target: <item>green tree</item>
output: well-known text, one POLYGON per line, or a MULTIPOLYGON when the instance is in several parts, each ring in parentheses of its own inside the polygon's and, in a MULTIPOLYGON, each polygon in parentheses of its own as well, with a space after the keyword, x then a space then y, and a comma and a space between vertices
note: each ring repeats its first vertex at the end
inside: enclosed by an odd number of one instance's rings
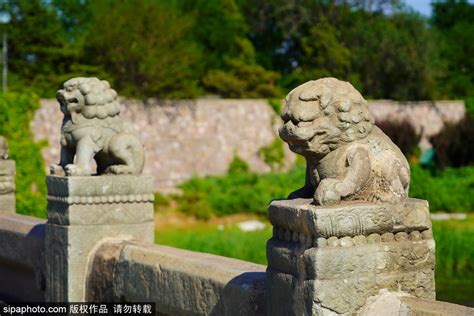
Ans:
POLYGON ((235 98, 246 97, 271 97, 280 95, 280 90, 276 87, 279 76, 276 72, 268 71, 256 62, 255 51, 252 43, 246 38, 247 24, 239 8, 233 0, 181 0, 179 5, 185 14, 192 14, 195 18, 197 27, 193 28, 193 36, 203 52, 201 63, 202 68, 198 70, 202 78, 201 83, 206 91, 218 94, 223 97, 231 97, 235 98))
POLYGON ((372 98, 386 98, 400 100, 409 100, 432 99, 434 91, 434 79, 431 61, 433 54, 433 39, 424 19, 415 14, 408 12, 395 13, 389 16, 378 13, 369 13, 362 11, 355 11, 351 16, 351 26, 345 34, 345 38, 352 53, 352 70, 360 76, 361 86, 364 94, 372 98))
POLYGON ((91 64, 103 67, 103 72, 99 74, 102 78, 108 78, 121 94, 137 97, 182 98, 193 97, 199 93, 195 71, 200 57, 200 52, 197 46, 190 38, 190 33, 194 25, 192 16, 181 14, 177 8, 164 1, 131 0, 111 1, 104 1, 93 2, 91 10, 92 15, 85 44, 85 57, 91 64))
POLYGON ((437 32, 439 42, 438 46, 440 57, 440 65, 438 75, 438 84, 440 93, 439 97, 456 98, 468 96, 473 94, 474 86, 474 44, 473 40, 474 36, 474 5, 462 0, 446 0, 432 3, 433 9, 432 24, 437 32))
MULTIPOLYGON (((12 89, 17 90, 32 89, 42 96, 53 97, 57 88, 70 76, 75 73, 75 65, 77 65, 80 54, 67 40, 61 22, 52 6, 39 0, 29 1, 9 1, 1 3, 3 8, 11 12, 12 19, 8 25, 10 85, 12 89)), ((83 71, 78 69, 78 73, 83 71)))
POLYGON ((224 69, 211 69, 203 79, 203 83, 206 90, 218 94, 223 97, 234 98, 248 98, 273 97, 280 96, 281 92, 276 84, 280 74, 276 72, 266 70, 255 62, 255 54, 253 46, 250 41, 244 38, 235 39, 240 49, 239 57, 228 57, 225 61, 224 69))
POLYGON ((308 35, 301 39, 302 56, 301 57, 301 66, 295 70, 293 77, 297 78, 299 84, 307 81, 329 76, 341 79, 348 79, 351 67, 351 52, 343 43, 341 39, 341 34, 336 27, 331 24, 323 17, 320 22, 311 27, 308 35))

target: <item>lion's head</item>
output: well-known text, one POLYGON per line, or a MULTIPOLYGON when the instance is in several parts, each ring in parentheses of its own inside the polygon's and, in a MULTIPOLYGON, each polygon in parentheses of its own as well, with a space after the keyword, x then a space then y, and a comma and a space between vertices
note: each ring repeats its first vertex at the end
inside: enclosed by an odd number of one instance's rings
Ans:
POLYGON ((77 118, 81 116, 87 119, 97 118, 102 119, 118 115, 120 111, 120 104, 116 101, 117 97, 116 91, 112 89, 107 81, 96 78, 90 78, 78 77, 66 81, 63 85, 63 89, 57 91, 57 99, 60 104, 61 110, 66 116, 71 116, 74 123, 77 118))
POLYGON ((324 155, 344 144, 366 137, 371 131, 374 125, 374 121, 368 109, 367 103, 362 96, 350 83, 341 81, 334 78, 323 78, 318 80, 306 82, 293 90, 286 96, 286 105, 281 115, 285 124, 280 129, 279 133, 281 138, 289 144, 291 150, 302 155, 324 155))

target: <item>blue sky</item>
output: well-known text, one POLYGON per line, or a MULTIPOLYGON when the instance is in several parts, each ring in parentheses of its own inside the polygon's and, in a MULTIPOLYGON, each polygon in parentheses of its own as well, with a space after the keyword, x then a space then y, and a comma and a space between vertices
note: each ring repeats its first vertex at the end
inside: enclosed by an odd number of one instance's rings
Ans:
MULTIPOLYGON (((405 3, 407 4, 417 11, 426 16, 430 16, 431 14, 431 7, 430 3, 434 1, 431 0, 406 0, 405 3)), ((474 3, 474 0, 470 0, 467 2, 474 3)))
POLYGON ((406 3, 414 9, 422 14, 426 16, 429 16, 431 13, 431 4, 430 6, 431 0, 407 0, 406 3))

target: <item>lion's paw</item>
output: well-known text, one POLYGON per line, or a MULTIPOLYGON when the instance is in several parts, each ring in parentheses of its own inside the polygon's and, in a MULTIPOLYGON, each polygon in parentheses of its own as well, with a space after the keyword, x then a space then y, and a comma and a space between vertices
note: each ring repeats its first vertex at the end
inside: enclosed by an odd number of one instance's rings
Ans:
POLYGON ((332 179, 328 178, 321 181, 316 189, 314 199, 321 205, 329 205, 337 203, 341 200, 341 194, 337 188, 341 181, 337 179, 332 179))
POLYGON ((123 165, 111 165, 113 166, 109 166, 105 171, 105 173, 118 174, 133 174, 134 172, 133 168, 129 167, 131 166, 123 165))
POLYGON ((56 164, 52 164, 49 166, 50 174, 53 175, 57 175, 64 176, 65 174, 65 172, 62 166, 56 164))
POLYGON ((73 164, 67 164, 64 169, 67 176, 86 176, 90 175, 90 171, 73 164))

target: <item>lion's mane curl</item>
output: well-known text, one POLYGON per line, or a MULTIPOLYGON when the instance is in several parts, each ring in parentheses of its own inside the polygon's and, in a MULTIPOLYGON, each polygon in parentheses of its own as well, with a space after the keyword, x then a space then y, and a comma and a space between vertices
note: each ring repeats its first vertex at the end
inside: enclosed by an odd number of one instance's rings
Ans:
POLYGON ((81 77, 77 78, 74 78, 65 82, 64 87, 65 94, 69 94, 74 92, 74 90, 78 90, 85 100, 83 106, 75 107, 68 107, 68 111, 71 112, 81 113, 85 118, 90 119, 96 118, 103 119, 109 117, 114 117, 120 113, 120 106, 116 99, 117 99, 117 94, 115 90, 111 88, 108 82, 104 80, 100 80, 97 78, 86 78, 81 77))
POLYGON ((349 83, 338 80, 334 78, 324 78, 306 83, 300 92, 299 99, 304 102, 311 102, 318 101, 320 110, 325 116, 331 119, 336 127, 341 131, 340 138, 341 142, 348 143, 358 139, 364 138, 372 131, 374 124, 374 120, 367 107, 367 103, 360 93, 349 83))

